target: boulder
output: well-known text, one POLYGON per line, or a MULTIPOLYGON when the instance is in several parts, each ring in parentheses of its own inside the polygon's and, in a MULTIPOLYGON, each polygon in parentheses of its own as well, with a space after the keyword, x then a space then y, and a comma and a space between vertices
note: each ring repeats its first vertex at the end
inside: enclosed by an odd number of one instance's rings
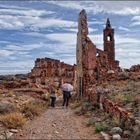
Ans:
POLYGON ((109 134, 108 136, 108 134, 104 132, 100 132, 101 135, 103 136, 104 140, 110 140, 111 138, 109 134))
POLYGON ((10 132, 14 133, 18 133, 20 131, 16 129, 10 129, 10 132))
POLYGON ((4 132, 1 136, 0 134, 0 139, 6 140, 11 139, 12 135, 14 134, 8 131, 4 131, 4 132))
POLYGON ((112 137, 113 140, 121 140, 121 136, 118 134, 114 134, 112 137))
POLYGON ((0 113, 3 114, 7 113, 14 112, 16 109, 14 105, 7 101, 4 101, 0 103, 0 113))
POLYGON ((130 137, 132 132, 128 130, 124 130, 126 131, 123 131, 123 138, 129 138, 130 137))
POLYGON ((114 134, 120 134, 124 131, 119 127, 115 127, 111 129, 111 133, 114 134))

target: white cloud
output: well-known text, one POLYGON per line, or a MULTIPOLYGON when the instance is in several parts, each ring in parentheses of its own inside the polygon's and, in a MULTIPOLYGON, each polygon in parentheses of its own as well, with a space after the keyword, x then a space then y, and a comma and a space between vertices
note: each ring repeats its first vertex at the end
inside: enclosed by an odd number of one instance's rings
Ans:
POLYGON ((7 57, 13 54, 13 52, 12 51, 4 50, 0 50, 0 57, 7 57))
POLYGON ((28 69, 19 69, 13 68, 15 69, 9 69, 5 70, 7 69, 1 70, 0 68, 0 75, 7 75, 20 74, 26 74, 30 72, 30 70, 28 69))
POLYGON ((131 19, 132 23, 130 26, 140 25, 140 16, 135 16, 131 19))
MULTIPOLYGON (((70 31, 76 33, 78 32, 78 29, 76 28, 65 28, 66 31, 70 31)), ((88 29, 90 34, 91 33, 97 31, 98 31, 98 29, 90 28, 90 26, 88 29)))
POLYGON ((52 14, 55 12, 43 10, 28 9, 17 9, 19 10, 15 9, 0 9, 0 14, 6 15, 10 15, 8 14, 13 15, 28 16, 37 17, 42 16, 48 14, 46 15, 51 14, 52 14))
POLYGON ((55 12, 53 11, 42 10, 28 9, 23 9, 19 7, 19 9, 10 9, 6 8, 4 9, 0 9, 0 28, 3 29, 21 29, 25 27, 29 27, 32 30, 38 30, 38 28, 43 28, 52 26, 56 26, 55 25, 59 27, 62 26, 66 27, 71 26, 76 26, 74 22, 62 20, 61 19, 49 18, 42 18, 42 16, 51 14, 55 14, 55 12))
POLYGON ((120 30, 129 32, 130 30, 130 29, 125 27, 119 26, 118 29, 120 30))
MULTIPOLYGON (((112 9, 107 12, 108 13, 112 14, 110 13, 114 14, 127 16, 125 15, 139 15, 140 13, 140 7, 133 7, 135 8, 129 7, 122 7, 122 9, 118 10, 120 9, 114 10, 112 9)), ((121 6, 120 5, 120 7, 121 7, 121 6)))
POLYGON ((0 15, 0 28, 3 29, 20 29, 28 27, 30 30, 35 31, 39 31, 39 28, 56 27, 77 27, 77 22, 70 21, 61 19, 50 18, 46 18, 45 20, 45 18, 29 16, 30 15, 26 16, 22 16, 6 15, 0 15))
POLYGON ((5 63, 6 62, 0 62, 0 69, 8 69, 10 67, 12 69, 17 69, 15 68, 20 69, 25 69, 33 67, 33 65, 34 61, 32 60, 27 60, 25 61, 9 61, 5 63))
POLYGON ((47 34, 46 36, 49 40, 54 41, 58 41, 60 43, 67 44, 71 45, 69 44, 74 45, 76 44, 76 34, 74 33, 55 33, 53 34, 47 34))
POLYGON ((20 45, 22 44, 14 45, 8 45, 7 44, 6 49, 16 51, 30 51, 31 50, 40 48, 44 46, 44 44, 40 43, 38 44, 34 44, 20 45))
POLYGON ((136 38, 127 37, 119 35, 116 35, 115 39, 116 38, 115 40, 116 44, 128 44, 129 43, 130 44, 131 42, 131 46, 133 43, 133 45, 140 44, 140 40, 136 38))
POLYGON ((23 61, 24 60, 20 61, 12 61, 4 62, 0 62, 0 74, 17 74, 26 73, 30 72, 33 67, 34 63, 35 62, 31 60, 27 60, 23 61))
POLYGON ((77 26, 77 22, 70 21, 66 20, 59 19, 55 19, 51 18, 53 19, 41 19, 34 23, 32 26, 41 27, 39 28, 53 27, 51 26, 58 27, 76 27, 77 26))
POLYGON ((50 1, 49 3, 55 4, 65 8, 74 9, 81 11, 83 9, 84 9, 89 13, 93 12, 91 13, 95 14, 100 13, 106 13, 120 15, 136 15, 140 14, 140 7, 137 5, 140 5, 140 2, 139 1, 135 2, 129 1, 126 2, 122 1, 98 1, 100 2, 96 1, 62 1, 60 2, 56 1, 54 2, 50 1))
POLYGON ((91 25, 95 25, 95 24, 99 25, 103 25, 105 23, 102 21, 98 21, 94 20, 96 21, 88 21, 88 24, 91 25))

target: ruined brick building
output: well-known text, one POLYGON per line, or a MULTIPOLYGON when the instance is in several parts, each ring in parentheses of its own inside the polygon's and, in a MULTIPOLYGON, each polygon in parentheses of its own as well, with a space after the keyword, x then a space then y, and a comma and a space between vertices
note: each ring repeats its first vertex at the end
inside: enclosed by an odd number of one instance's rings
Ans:
POLYGON ((114 31, 109 20, 110 19, 107 19, 106 26, 104 30, 103 31, 103 39, 104 43, 103 44, 104 50, 101 50, 95 47, 97 46, 92 42, 88 36, 88 31, 87 16, 85 10, 82 10, 79 15, 78 24, 77 43, 77 52, 76 56, 77 62, 77 91, 78 95, 82 96, 86 91, 88 86, 106 75, 109 69, 110 70, 117 70, 119 67, 119 61, 116 61, 115 58, 115 48, 114 31))
POLYGON ((64 63, 65 62, 60 62, 59 60, 48 58, 37 58, 35 62, 35 66, 34 67, 31 71, 30 77, 31 81, 32 82, 40 84, 45 84, 43 85, 47 84, 45 85, 55 82, 61 83, 60 84, 67 81, 68 82, 72 82, 70 83, 74 84, 75 78, 76 65, 72 65, 64 63))

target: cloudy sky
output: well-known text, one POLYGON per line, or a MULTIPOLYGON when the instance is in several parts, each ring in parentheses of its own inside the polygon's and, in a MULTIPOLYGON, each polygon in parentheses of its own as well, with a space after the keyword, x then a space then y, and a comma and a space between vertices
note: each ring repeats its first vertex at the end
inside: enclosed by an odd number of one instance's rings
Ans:
POLYGON ((76 39, 78 14, 83 8, 86 10, 87 14, 89 30, 90 31, 89 36, 99 49, 103 49, 103 37, 102 33, 105 26, 106 18, 109 17, 113 28, 115 29, 116 59, 120 61, 121 67, 128 68, 132 65, 140 63, 140 1, 130 1, 126 2, 122 1, 117 2, 109 1, 104 1, 100 2, 96 1, 35 1, 21 1, 23 0, 15 1, 10 0, 8 1, 0 1, 0 74, 6 74, 25 73, 29 72, 34 65, 34 59, 39 58, 48 57, 58 59, 67 63, 73 64, 75 61, 76 39))

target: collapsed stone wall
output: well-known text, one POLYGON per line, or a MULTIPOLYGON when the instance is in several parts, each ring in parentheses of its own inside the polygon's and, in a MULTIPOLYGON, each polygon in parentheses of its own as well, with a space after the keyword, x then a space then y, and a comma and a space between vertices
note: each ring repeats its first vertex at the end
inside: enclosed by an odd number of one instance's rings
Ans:
POLYGON ((78 24, 77 43, 76 57, 77 61, 77 92, 78 96, 83 97, 81 96, 86 96, 89 85, 92 84, 96 83, 96 81, 101 79, 105 77, 107 74, 108 70, 115 70, 119 69, 119 61, 116 61, 115 58, 115 45, 114 34, 114 30, 111 26, 109 19, 107 19, 106 27, 104 30, 104 50, 101 50, 95 47, 97 46, 92 42, 88 36, 88 32, 87 15, 85 10, 82 10, 79 15, 78 24))
POLYGON ((130 71, 133 72, 140 72, 140 64, 136 65, 131 66, 130 71))
MULTIPOLYGON (((119 65, 119 61, 115 60, 115 44, 114 33, 114 29, 112 29, 109 19, 107 19, 106 27, 104 30, 104 50, 102 50, 98 49, 90 39, 88 36, 88 33, 87 18, 85 10, 82 10, 79 15, 78 25, 77 44, 77 91, 78 97, 83 97, 93 104, 95 106, 99 107, 105 112, 109 114, 113 117, 116 123, 116 124, 126 126, 124 127, 129 127, 134 128, 132 127, 136 124, 136 120, 125 110, 118 105, 112 102, 111 100, 107 99, 106 92, 103 92, 96 90, 96 83, 101 81, 107 77, 108 79, 108 75, 114 76, 118 77, 116 75, 120 70, 119 65)), ((136 70, 138 71, 139 70, 139 66, 130 68, 134 71, 136 70)))
POLYGON ((88 93, 88 98, 87 96, 88 101, 90 101, 94 106, 99 108, 100 109, 104 112, 108 114, 109 114, 109 115, 114 121, 117 127, 118 126, 122 128, 125 130, 131 130, 133 133, 132 137, 134 137, 140 135, 140 121, 134 118, 136 117, 132 116, 133 115, 121 107, 117 104, 113 102, 109 99, 106 96, 109 91, 109 90, 102 88, 98 88, 94 86, 91 88, 89 88, 88 93))
POLYGON ((76 65, 72 65, 64 63, 65 62, 61 62, 58 60, 49 58, 45 57, 47 58, 37 58, 35 62, 35 65, 31 71, 30 78, 32 82, 40 84, 47 84, 55 82, 59 82, 59 84, 63 83, 64 82, 71 82, 73 85, 75 81, 75 77, 76 65))

